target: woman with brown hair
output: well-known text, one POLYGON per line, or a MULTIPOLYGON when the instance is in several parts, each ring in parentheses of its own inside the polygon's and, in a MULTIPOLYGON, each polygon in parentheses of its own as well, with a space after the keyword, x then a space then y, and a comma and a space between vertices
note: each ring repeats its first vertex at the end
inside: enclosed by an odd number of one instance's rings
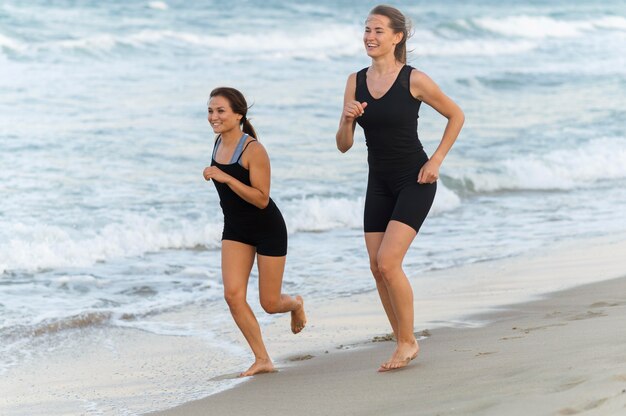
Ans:
POLYGON ((211 91, 208 107, 208 120, 213 130, 217 135, 212 155, 211 165, 205 168, 203 173, 205 180, 212 180, 217 190, 224 216, 224 228, 222 238, 222 273, 225 298, 235 321, 255 355, 255 361, 249 369, 240 375, 245 376, 274 371, 274 366, 265 347, 258 322, 246 300, 247 286, 256 255, 259 280, 260 304, 268 314, 291 312, 291 329, 294 334, 300 332, 307 323, 301 296, 292 297, 281 293, 282 282, 287 252, 287 230, 281 213, 270 196, 270 160, 264 147, 258 142, 256 133, 247 118, 248 105, 243 95, 235 88, 221 87, 211 91))
POLYGON ((413 332, 414 312, 412 287, 402 268, 402 261, 428 213, 434 199, 440 166, 457 137, 464 122, 464 113, 426 74, 406 64, 406 42, 410 32, 405 16, 392 6, 381 5, 372 9, 366 21, 363 39, 366 52, 371 59, 372 65, 348 76, 344 97, 344 106, 336 139, 338 149, 344 153, 352 147, 356 122, 363 128, 367 144, 369 170, 364 215, 365 240, 370 262, 379 295, 397 342, 396 349, 388 360, 380 365, 379 371, 388 371, 406 366, 418 355, 419 347, 413 332), (448 119, 440 144, 429 160, 417 135, 418 109, 423 101, 448 119))

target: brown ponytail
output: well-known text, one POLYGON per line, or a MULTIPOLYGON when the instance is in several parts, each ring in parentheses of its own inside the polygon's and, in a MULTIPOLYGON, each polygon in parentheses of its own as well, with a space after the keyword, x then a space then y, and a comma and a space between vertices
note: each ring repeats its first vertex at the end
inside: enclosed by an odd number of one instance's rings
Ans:
POLYGON ((210 98, 217 96, 221 96, 228 100, 234 113, 242 115, 240 122, 242 126, 242 131, 256 139, 259 139, 251 123, 247 118, 247 113, 249 108, 245 99, 245 98, 241 92, 234 88, 228 87, 219 87, 212 90, 210 94, 210 98))
POLYGON ((393 31, 395 33, 403 33, 402 39, 395 47, 394 53, 396 60, 404 64, 407 62, 407 52, 406 43, 408 38, 412 36, 412 31, 411 22, 404 15, 404 14, 394 7, 386 5, 378 5, 371 10, 369 14, 372 15, 379 15, 387 17, 390 21, 389 26, 393 31))

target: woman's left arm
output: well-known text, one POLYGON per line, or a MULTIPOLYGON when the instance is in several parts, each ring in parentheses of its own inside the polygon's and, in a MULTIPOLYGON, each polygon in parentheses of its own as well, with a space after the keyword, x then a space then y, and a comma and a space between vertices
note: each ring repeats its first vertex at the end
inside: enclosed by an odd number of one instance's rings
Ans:
POLYGON ((411 92, 414 97, 424 102, 448 119, 441 142, 428 161, 421 169, 416 180, 420 183, 433 183, 439 178, 439 169, 444 159, 457 138, 465 120, 464 114, 460 107, 451 99, 443 93, 436 83, 424 73, 414 69, 411 74, 410 83, 411 92))
POLYGON ((242 163, 245 168, 249 170, 251 186, 248 186, 238 181, 233 181, 228 183, 230 188, 243 199, 261 209, 266 208, 269 203, 271 172, 269 157, 263 145, 257 141, 253 141, 247 146, 247 150, 242 156, 242 163))

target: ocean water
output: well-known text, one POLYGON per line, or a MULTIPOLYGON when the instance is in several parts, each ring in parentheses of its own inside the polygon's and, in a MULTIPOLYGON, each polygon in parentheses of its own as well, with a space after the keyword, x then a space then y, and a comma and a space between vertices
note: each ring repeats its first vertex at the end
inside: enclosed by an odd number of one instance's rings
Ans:
MULTIPOLYGON (((319 0, 315 2, 261 1, 219 2, 147 1, 1 1, 0 12, 0 374, 43 357, 63 333, 86 328, 134 328, 162 335, 197 337, 215 344, 229 315, 222 298, 219 261, 221 213, 214 187, 202 179, 201 171, 209 162, 213 135, 205 118, 209 90, 225 84, 242 90, 252 105, 249 115, 272 160, 272 196, 285 215, 291 242, 283 288, 314 300, 331 299, 374 290, 361 231, 367 164, 362 130, 357 127, 355 147, 345 155, 336 150, 334 140, 347 75, 370 64, 361 43, 364 18, 375 3, 319 0), (213 318, 197 324, 158 321, 161 314, 205 306, 213 318)), ((622 1, 580 2, 436 1, 395 1, 415 24, 408 63, 428 73, 466 112, 466 126, 443 165, 435 207, 407 256, 406 272, 414 278, 427 271, 523 254, 561 241, 626 232, 626 6, 622 1)), ((446 120, 424 105, 420 115, 420 137, 428 153, 434 152, 446 120)))

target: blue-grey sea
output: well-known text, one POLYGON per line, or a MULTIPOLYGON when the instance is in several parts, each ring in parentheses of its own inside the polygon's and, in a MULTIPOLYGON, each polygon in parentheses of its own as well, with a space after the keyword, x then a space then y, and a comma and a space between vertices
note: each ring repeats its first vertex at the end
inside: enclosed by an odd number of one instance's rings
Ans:
MULTIPOLYGON (((132 328, 172 336, 209 336, 221 332, 230 315, 222 297, 219 250, 223 217, 213 185, 202 180, 202 168, 208 164, 214 136, 206 120, 208 93, 222 84, 240 89, 252 105, 249 116, 272 161, 272 196, 286 219, 290 239, 284 290, 309 297, 311 303, 375 290, 362 237, 362 216, 367 170, 363 131, 357 127, 355 145, 346 155, 337 151, 334 138, 342 107, 343 91, 348 75, 370 64, 362 44, 363 22, 374 3, 350 1, 140 1, 0 0, 0 374, 44 357, 51 345, 78 328, 132 328), (191 306, 206 307, 214 316, 202 325, 159 323, 159 315, 191 306)), ((443 165, 435 205, 405 260, 406 273, 418 279, 423 272, 518 255, 567 240, 626 232, 626 4, 622 1, 397 1, 393 2, 413 20, 415 34, 409 41, 409 64, 427 73, 466 112, 466 125, 443 165)), ((419 134, 428 154, 436 149, 446 120, 428 106, 421 107, 419 134)))

